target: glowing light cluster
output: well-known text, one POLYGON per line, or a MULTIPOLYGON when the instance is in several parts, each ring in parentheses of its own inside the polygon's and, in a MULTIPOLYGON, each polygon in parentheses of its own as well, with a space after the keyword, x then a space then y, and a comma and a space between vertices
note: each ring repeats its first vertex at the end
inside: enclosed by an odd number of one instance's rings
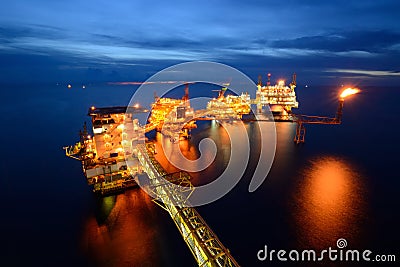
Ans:
POLYGON ((356 94, 360 92, 360 90, 356 88, 348 88, 346 89, 341 93, 340 98, 344 98, 350 95, 356 94))

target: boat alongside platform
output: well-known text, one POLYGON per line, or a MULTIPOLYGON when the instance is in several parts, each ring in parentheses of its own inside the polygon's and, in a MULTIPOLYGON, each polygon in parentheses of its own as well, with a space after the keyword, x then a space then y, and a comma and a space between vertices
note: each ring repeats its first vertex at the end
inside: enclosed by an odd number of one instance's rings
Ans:
MULTIPOLYGON (((133 155, 128 159, 132 161, 130 166, 137 166, 128 168, 126 161, 126 154, 129 149, 125 149, 132 144, 124 140, 129 133, 124 130, 124 124, 127 120, 135 125, 132 129, 139 129, 137 120, 131 117, 132 114, 126 114, 127 107, 117 107, 99 108, 91 107, 88 114, 91 118, 93 136, 89 134, 87 127, 85 123, 82 131, 80 131, 80 141, 72 146, 64 147, 67 156, 81 161, 83 168, 87 183, 93 187, 93 192, 100 195, 108 195, 122 192, 128 188, 137 187, 135 179, 141 171, 138 160, 135 165, 135 159, 133 155)), ((138 108, 137 108, 137 112, 146 112, 138 108)))

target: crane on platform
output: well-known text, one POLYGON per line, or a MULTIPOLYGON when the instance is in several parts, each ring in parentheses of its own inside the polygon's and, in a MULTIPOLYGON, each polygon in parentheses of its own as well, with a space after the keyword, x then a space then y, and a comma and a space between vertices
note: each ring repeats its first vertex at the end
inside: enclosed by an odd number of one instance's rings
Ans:
MULTIPOLYGON (((305 143, 305 137, 306 131, 305 124, 321 124, 330 125, 341 124, 343 112, 344 101, 346 97, 359 93, 361 91, 357 88, 348 88, 343 90, 339 97, 339 101, 337 111, 335 117, 317 116, 304 115, 298 114, 293 114, 293 122, 297 123, 295 136, 294 141, 296 144, 305 143)), ((295 84, 295 73, 293 80, 295 84)))
POLYGON ((292 79, 292 83, 291 81, 290 86, 295 86, 296 87, 297 86, 296 77, 297 77, 296 73, 293 73, 292 79))
POLYGON ((271 73, 268 73, 267 76, 267 86, 270 86, 271 84, 271 73))
POLYGON ((227 88, 229 85, 229 83, 223 85, 227 85, 224 87, 223 86, 219 92, 219 94, 217 98, 218 100, 222 100, 224 97, 224 95, 228 88, 227 88))
POLYGON ((184 95, 182 99, 182 100, 187 101, 189 100, 189 83, 187 83, 186 82, 184 91, 184 95))
POLYGON ((218 95, 216 99, 219 100, 220 100, 224 99, 224 95, 226 91, 227 91, 229 86, 231 82, 231 79, 229 82, 223 83, 222 82, 223 87, 220 88, 222 89, 217 90, 213 90, 211 91, 218 92, 218 95))

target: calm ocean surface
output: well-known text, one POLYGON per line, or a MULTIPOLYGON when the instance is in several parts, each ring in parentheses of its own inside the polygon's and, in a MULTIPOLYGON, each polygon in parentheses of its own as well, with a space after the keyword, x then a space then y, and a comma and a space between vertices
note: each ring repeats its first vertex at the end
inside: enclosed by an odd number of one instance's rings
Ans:
MULTIPOLYGON (((152 202, 149 196, 139 189, 127 191, 125 194, 98 199, 92 194, 85 180, 80 162, 65 157, 62 147, 78 141, 78 132, 85 120, 89 123, 86 110, 92 105, 99 106, 127 105, 134 88, 126 86, 86 84, 86 90, 75 84, 71 89, 58 85, 2 86, 0 93, 1 129, 0 134, 2 149, 0 164, 1 241, 3 245, 0 253, 3 266, 196 266, 194 259, 168 214, 152 202)), ((248 193, 247 189, 258 160, 257 148, 260 141, 254 123, 247 123, 246 127, 251 138, 252 154, 244 176, 235 188, 223 198, 211 204, 197 208, 200 213, 239 263, 243 266, 264 266, 272 263, 257 261, 257 252, 266 245, 271 249, 325 249, 336 246, 336 239, 346 238, 349 249, 372 250, 374 254, 396 254, 399 261, 400 225, 399 205, 400 201, 400 156, 398 110, 400 99, 400 88, 365 87, 361 93, 345 101, 342 125, 316 125, 307 127, 306 144, 297 146, 292 143, 296 125, 289 123, 277 123, 277 150, 274 163, 266 181, 253 193, 248 193)), ((197 145, 202 138, 213 136, 219 150, 215 161, 208 169, 193 177, 194 182, 199 183, 222 172, 228 162, 229 142, 223 129, 209 122, 201 122, 193 134, 192 140, 181 144, 182 151, 195 158, 197 145)), ((334 115, 336 111, 338 87, 303 88, 299 87, 297 92, 300 109, 294 112, 314 115, 334 115)), ((285 266, 276 260, 272 266, 285 266)), ((162 136, 156 135, 156 140, 162 143, 162 136)), ((327 260, 324 265, 337 266, 327 260)), ((351 263, 335 263, 345 267, 351 263)))

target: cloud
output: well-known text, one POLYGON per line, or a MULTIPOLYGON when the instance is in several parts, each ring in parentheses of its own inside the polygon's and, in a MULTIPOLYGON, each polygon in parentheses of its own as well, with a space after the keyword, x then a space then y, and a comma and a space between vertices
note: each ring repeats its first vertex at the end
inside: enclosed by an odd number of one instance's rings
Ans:
POLYGON ((8 43, 12 43, 12 41, 22 37, 34 37, 38 38, 41 37, 50 39, 59 38, 65 37, 65 29, 60 28, 46 25, 34 24, 30 25, 21 26, 13 25, 4 25, 0 26, 0 40, 4 41, 8 43))
MULTIPOLYGON (((151 5, 146 1, 120 1, 113 3, 106 1, 83 1, 73 0, 66 2, 41 0, 34 4, 30 0, 8 2, 0 12, 0 57, 3 62, 0 67, 6 73, 10 73, 5 60, 19 59, 10 64, 21 63, 18 74, 24 69, 34 69, 37 63, 47 71, 55 70, 76 75, 76 71, 91 67, 105 69, 104 74, 115 68, 119 73, 125 68, 143 69, 141 73, 151 74, 170 63, 194 60, 211 60, 234 65, 256 73, 265 70, 287 72, 300 71, 328 75, 323 69, 369 69, 396 70, 400 56, 400 34, 396 28, 398 20, 396 10, 400 5, 399 1, 351 1, 341 0, 337 3, 313 0, 277 2, 270 3, 262 0, 240 1, 223 0, 217 3, 181 1, 175 6, 168 2, 161 2, 157 5, 151 5), (27 59, 21 61, 20 56, 27 59)), ((337 75, 347 75, 343 71, 337 75)))
POLYGON ((355 74, 356 74, 368 76, 383 77, 391 77, 389 76, 396 77, 400 77, 400 72, 393 71, 379 70, 371 70, 351 69, 328 69, 324 71, 326 72, 335 73, 355 74))
POLYGON ((271 46, 277 48, 289 48, 306 49, 333 52, 338 52, 361 51, 369 53, 380 53, 384 52, 392 46, 400 43, 400 33, 387 30, 381 30, 367 31, 354 31, 338 32, 324 35, 312 36, 308 36, 292 39, 272 41, 271 46))
MULTIPOLYGON (((132 17, 131 26, 124 15, 129 9, 142 10, 140 4, 132 4, 125 2, 119 6, 108 7, 116 13, 121 12, 121 23, 129 23, 124 25, 115 24, 114 19, 106 23, 100 19, 100 13, 92 13, 79 21, 82 25, 81 29, 76 29, 76 22, 73 18, 66 20, 64 25, 40 23, 26 23, 19 26, 14 25, 0 28, 0 51, 7 52, 41 54, 45 53, 52 54, 59 53, 102 61, 109 59, 118 61, 131 60, 212 60, 219 61, 226 58, 233 58, 243 55, 255 55, 281 58, 296 57, 329 57, 336 56, 350 58, 366 58, 395 51, 400 43, 400 34, 390 29, 374 30, 333 31, 325 34, 309 35, 293 38, 284 36, 299 35, 297 31, 287 32, 279 35, 259 33, 260 25, 267 23, 269 33, 274 32, 282 27, 291 27, 292 23, 278 23, 270 17, 279 18, 291 14, 292 10, 285 5, 278 3, 267 5, 261 1, 255 1, 253 6, 238 3, 226 6, 227 10, 250 10, 255 13, 243 12, 235 12, 235 16, 228 12, 219 14, 223 6, 217 6, 206 14, 207 20, 201 19, 199 13, 208 9, 202 6, 189 16, 184 12, 178 12, 165 6, 162 10, 156 8, 154 12, 142 18, 132 17), (261 11, 268 6, 277 10, 265 17, 261 11), (91 19, 98 23, 98 27, 90 26, 91 19), (159 14, 159 20, 150 21, 159 14), (115 25, 114 29, 110 30, 110 25, 115 25), (194 27, 188 31, 188 27, 194 27)), ((329 10, 335 7, 317 1, 305 1, 300 3, 292 1, 298 9, 329 10)), ((365 5, 349 5, 351 9, 364 7, 378 6, 369 0, 365 5)), ((308 23, 315 23, 316 16, 308 16, 308 23)), ((82 11, 74 9, 78 17, 83 16, 82 11)), ((189 8, 190 4, 183 4, 183 9, 189 8)), ((87 7, 88 3, 84 3, 82 7, 87 7)), ((305 27, 304 32, 311 30, 305 27)), ((53 4, 60 8, 60 4, 53 4)), ((42 11, 37 10, 41 15, 42 11)))

